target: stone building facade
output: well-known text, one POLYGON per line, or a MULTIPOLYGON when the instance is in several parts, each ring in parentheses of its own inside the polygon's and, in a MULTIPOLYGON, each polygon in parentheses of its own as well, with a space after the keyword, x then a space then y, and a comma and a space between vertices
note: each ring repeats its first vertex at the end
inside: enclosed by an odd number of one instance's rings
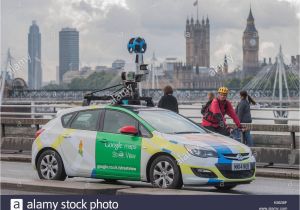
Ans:
POLYGON ((185 33, 186 43, 186 61, 187 65, 193 66, 197 66, 210 67, 210 26, 208 17, 207 16, 206 20, 202 19, 201 24, 198 19, 194 22, 193 18, 190 19, 192 20, 187 19, 186 22, 186 29, 185 33))

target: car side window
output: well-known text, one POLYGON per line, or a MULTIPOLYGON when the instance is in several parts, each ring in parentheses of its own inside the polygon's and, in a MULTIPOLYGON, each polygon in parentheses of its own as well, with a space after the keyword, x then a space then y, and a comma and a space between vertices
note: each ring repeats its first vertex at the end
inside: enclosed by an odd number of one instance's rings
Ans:
POLYGON ((151 138, 152 136, 152 135, 143 125, 139 123, 139 133, 142 137, 151 138))
POLYGON ((69 113, 71 114, 67 114, 63 116, 62 117, 62 123, 63 127, 66 127, 69 122, 73 116, 75 114, 73 113, 69 113))
POLYGON ((97 109, 98 110, 94 110, 80 111, 72 122, 70 127, 74 129, 87 130, 96 131, 98 126, 100 112, 102 111, 97 109))
POLYGON ((106 110, 105 112, 103 128, 103 132, 116 133, 120 133, 119 130, 121 128, 124 126, 137 126, 137 122, 136 119, 135 119, 129 115, 128 114, 117 111, 111 110, 106 110))

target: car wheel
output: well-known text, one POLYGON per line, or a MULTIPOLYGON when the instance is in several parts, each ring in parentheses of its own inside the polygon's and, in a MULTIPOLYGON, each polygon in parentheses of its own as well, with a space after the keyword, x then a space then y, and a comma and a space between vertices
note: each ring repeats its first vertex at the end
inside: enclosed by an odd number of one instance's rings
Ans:
POLYGON ((66 179, 66 175, 61 157, 60 156, 58 153, 52 150, 47 150, 43 152, 38 159, 37 166, 38 174, 40 179, 55 180, 60 180, 62 181, 66 179))
POLYGON ((150 169, 150 180, 152 184, 154 187, 163 188, 175 189, 179 189, 183 186, 181 174, 179 167, 174 159, 168 156, 163 155, 156 158, 152 163, 150 169))
POLYGON ((216 189, 221 191, 225 191, 233 189, 233 188, 237 186, 235 185, 226 185, 224 186, 215 186, 216 189))

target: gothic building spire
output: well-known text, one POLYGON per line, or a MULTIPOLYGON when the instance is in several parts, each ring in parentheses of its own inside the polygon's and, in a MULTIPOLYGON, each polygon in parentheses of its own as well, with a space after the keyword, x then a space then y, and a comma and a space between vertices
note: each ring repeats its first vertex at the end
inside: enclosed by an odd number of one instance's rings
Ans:
POLYGON ((209 19, 207 14, 206 22, 207 26, 209 23, 209 19))
POLYGON ((228 63, 226 54, 225 53, 224 60, 223 69, 223 73, 226 74, 228 73, 228 63))
POLYGON ((249 14, 247 20, 247 25, 245 31, 246 32, 251 32, 249 33, 253 32, 257 32, 254 22, 254 18, 253 16, 251 6, 250 9, 249 14))
POLYGON ((254 21, 253 15, 252 12, 251 5, 250 7, 250 11, 248 16, 247 21, 254 21))

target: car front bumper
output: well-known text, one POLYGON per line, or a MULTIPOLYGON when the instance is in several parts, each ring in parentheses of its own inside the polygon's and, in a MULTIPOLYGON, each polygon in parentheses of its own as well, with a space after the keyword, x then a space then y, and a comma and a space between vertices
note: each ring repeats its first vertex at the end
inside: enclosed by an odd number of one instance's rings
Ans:
POLYGON ((185 163, 179 165, 181 170, 183 182, 184 185, 208 185, 219 186, 233 184, 247 184, 254 180, 255 178, 256 165, 255 158, 252 156, 246 160, 240 161, 230 161, 223 159, 213 158, 208 159, 203 159, 196 161, 196 159, 198 158, 194 157, 185 163), (232 170, 232 163, 250 163, 250 170, 240 170, 236 171, 232 170), (203 176, 203 174, 196 173, 194 169, 200 169, 211 172, 209 176, 203 176), (195 162, 199 162, 196 165, 195 162))

